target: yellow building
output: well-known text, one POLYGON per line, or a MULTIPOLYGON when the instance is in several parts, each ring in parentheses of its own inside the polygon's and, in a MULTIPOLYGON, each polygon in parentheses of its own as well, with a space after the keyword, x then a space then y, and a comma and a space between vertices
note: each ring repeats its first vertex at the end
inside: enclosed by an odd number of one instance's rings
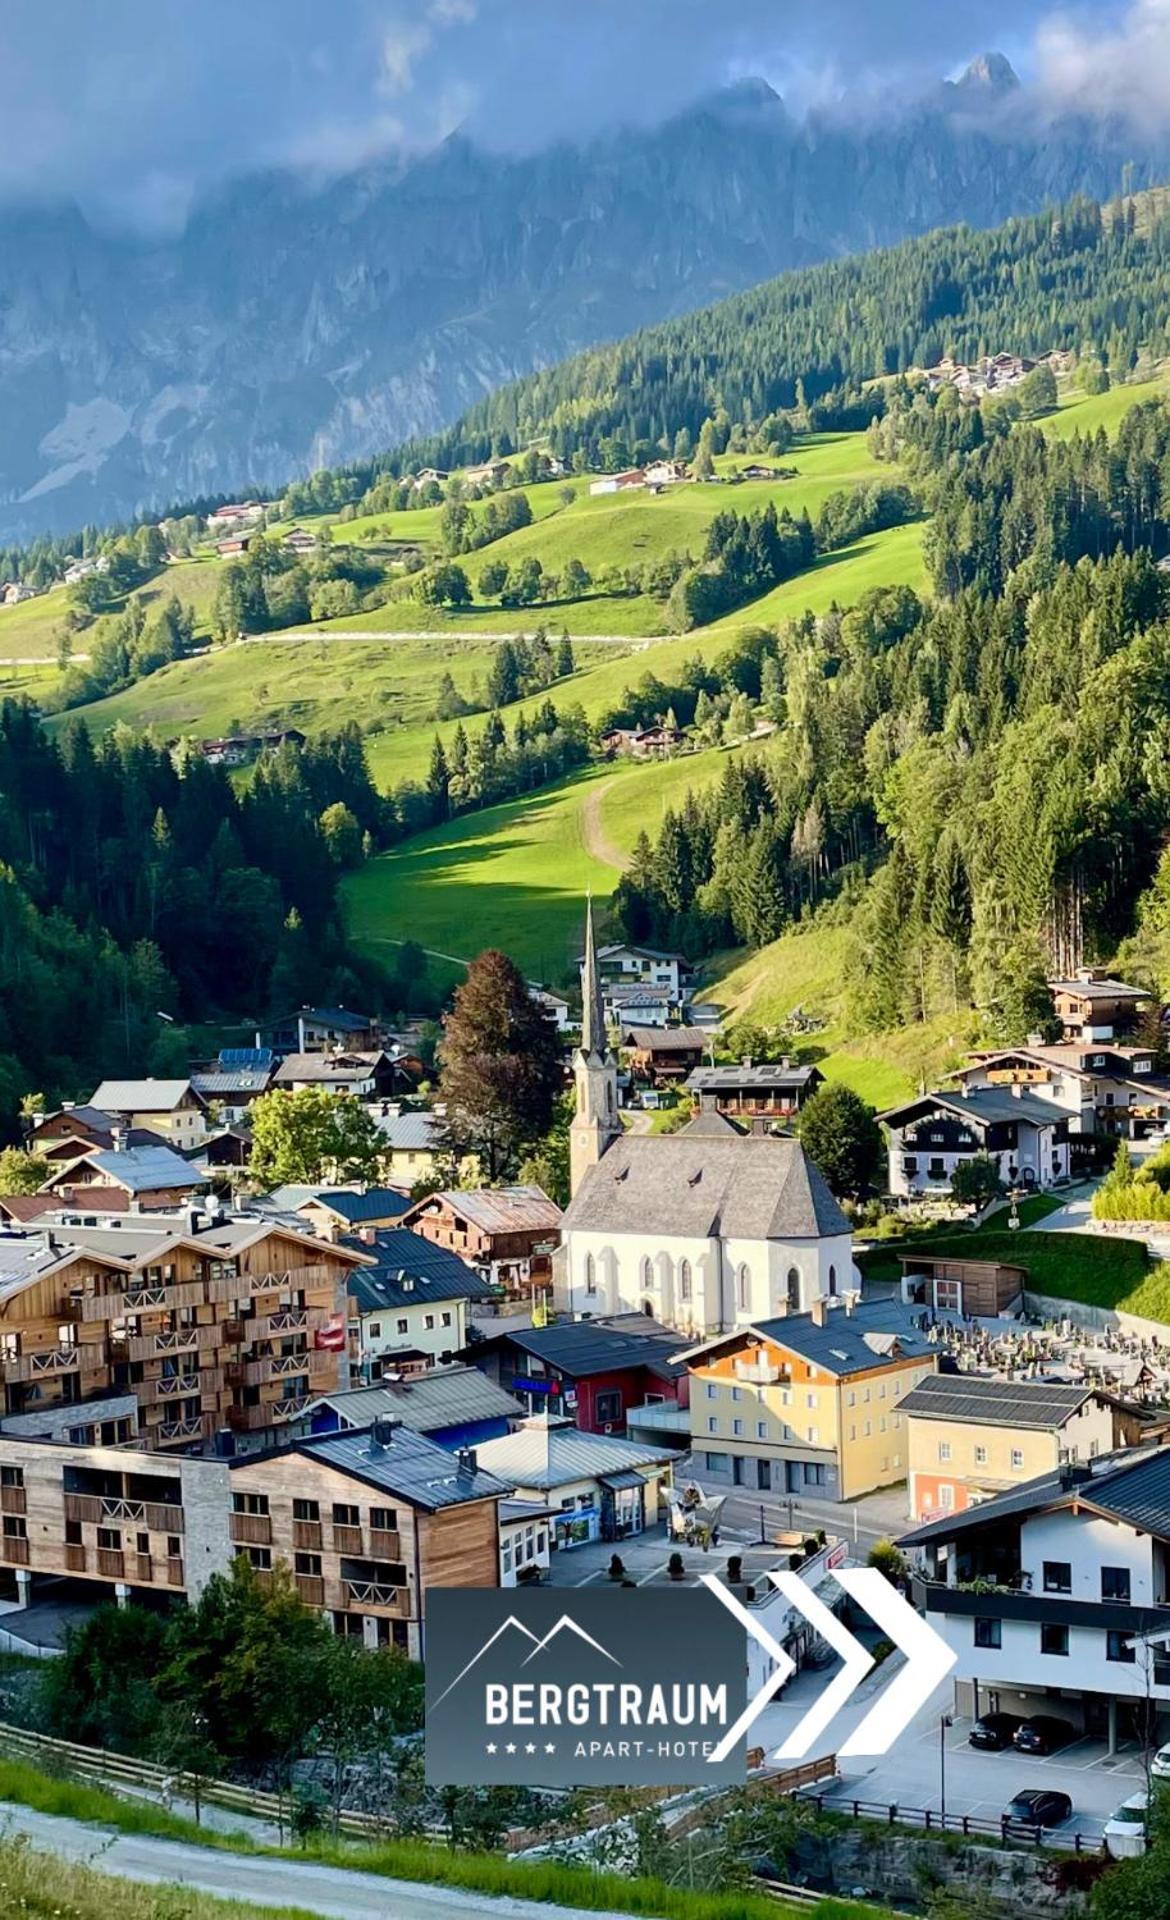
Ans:
POLYGON ((995 1494, 1053 1471, 1062 1464, 1088 1461, 1111 1451, 1128 1437, 1119 1427, 1120 1410, 1091 1388, 1040 1381, 1011 1381, 986 1375, 938 1375, 918 1385, 905 1401, 911 1516, 917 1521, 929 1521, 964 1510, 995 1494))
POLYGON ((691 1441, 696 1470, 707 1480, 776 1493, 848 1500, 907 1478, 907 1443, 901 1403, 907 1392, 936 1371, 936 1350, 915 1327, 913 1316, 897 1301, 819 1302, 812 1313, 771 1319, 716 1337, 684 1354, 690 1373, 691 1441))

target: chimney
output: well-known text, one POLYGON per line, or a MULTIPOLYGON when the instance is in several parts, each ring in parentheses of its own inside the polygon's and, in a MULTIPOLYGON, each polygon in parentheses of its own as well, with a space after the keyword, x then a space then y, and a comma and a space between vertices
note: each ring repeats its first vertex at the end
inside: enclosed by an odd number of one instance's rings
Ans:
POLYGON ((116 1152, 124 1151, 126 1144, 126 1133, 124 1125, 120 1122, 116 1122, 111 1129, 112 1149, 116 1152))
POLYGON ((358 1236, 364 1244, 371 1245, 376 1245, 376 1229, 372 1226, 367 1226, 359 1227, 358 1236))
POLYGON ((371 1425, 368 1450, 370 1454, 379 1454, 392 1444, 394 1434, 401 1422, 393 1417, 383 1416, 375 1419, 371 1425))
POLYGON ((848 1289, 844 1294, 844 1306, 846 1315, 851 1317, 860 1298, 859 1292, 855 1289, 848 1289))
POLYGON ((458 1470, 461 1475, 474 1475, 477 1470, 477 1454, 474 1448, 467 1447, 461 1447, 457 1454, 458 1470))
POLYGON ((791 1057, 786 1055, 782 1055, 779 1064, 783 1070, 790 1070, 792 1063, 791 1057))
POLYGON ((745 1069, 750 1070, 753 1064, 752 1057, 750 1054, 743 1056, 742 1064, 745 1069))
POLYGON ((1022 1098, 1023 1090, 1022 1084, 1017 1081, 1012 1081, 1010 1089, 1012 1097, 1018 1100, 1022 1098))
POLYGON ((811 1316, 814 1324, 820 1328, 826 1325, 828 1314, 828 1301, 826 1295, 819 1295, 814 1298, 811 1308, 811 1316))

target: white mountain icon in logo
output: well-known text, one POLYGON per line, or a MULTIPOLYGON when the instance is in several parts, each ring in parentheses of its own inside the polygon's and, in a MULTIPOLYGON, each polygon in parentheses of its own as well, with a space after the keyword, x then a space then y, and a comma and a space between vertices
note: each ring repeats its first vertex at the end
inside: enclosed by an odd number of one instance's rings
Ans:
POLYGON ((567 1614, 563 1614, 542 1638, 511 1614, 489 1637, 433 1703, 436 1708, 483 1657, 512 1629, 532 1645, 521 1664, 526 1666, 548 1647, 563 1630, 573 1633, 589 1647, 620 1668, 621 1662, 567 1614))

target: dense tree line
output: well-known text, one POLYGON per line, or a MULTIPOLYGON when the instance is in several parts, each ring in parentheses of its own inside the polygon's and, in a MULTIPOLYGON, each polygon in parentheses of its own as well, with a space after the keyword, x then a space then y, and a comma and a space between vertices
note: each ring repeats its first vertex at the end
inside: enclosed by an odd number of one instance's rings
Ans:
POLYGON ((1170 346, 1170 227, 1159 199, 1140 197, 1119 210, 1082 198, 990 231, 946 228, 895 246, 786 274, 704 310, 684 315, 518 380, 481 400, 447 432, 408 444, 350 472, 364 488, 432 463, 444 468, 511 452, 537 438, 561 459, 583 469, 617 469, 660 451, 690 453, 709 421, 719 425, 724 446, 735 429, 745 430, 742 444, 781 452, 790 426, 864 427, 884 409, 881 389, 862 389, 861 383, 939 361, 947 352, 966 359, 998 349, 1036 355, 1053 348, 1089 349, 1117 375, 1126 376, 1144 353, 1163 355, 1170 346))
POLYGON ((1033 554, 1009 576, 998 598, 970 584, 925 610, 907 588, 876 591, 849 612, 795 622, 778 639, 786 722, 763 753, 729 762, 719 786, 667 813, 655 843, 643 835, 617 897, 629 933, 699 952, 734 943, 763 943, 838 895, 851 904, 857 956, 852 1009, 860 1026, 883 1028, 974 999, 996 1029, 1019 1038, 1050 1012, 1042 977, 1086 954, 1109 956, 1138 920, 1153 983, 1166 990, 1164 916, 1153 904, 1159 850, 1170 827, 1170 583, 1146 551, 1060 564, 1033 554))
POLYGON ((394 980, 384 983, 347 953, 337 915, 337 877, 387 836, 393 818, 372 782, 357 728, 263 757, 245 791, 238 794, 224 771, 179 748, 172 754, 120 729, 95 741, 78 721, 51 740, 28 705, 7 701, 0 709, 0 1133, 11 1136, 18 1100, 32 1087, 51 1097, 83 1097, 103 1075, 186 1066, 183 1039, 157 1018, 200 1019, 217 1012, 255 1020, 319 996, 352 1004, 365 998, 401 1007, 394 980))

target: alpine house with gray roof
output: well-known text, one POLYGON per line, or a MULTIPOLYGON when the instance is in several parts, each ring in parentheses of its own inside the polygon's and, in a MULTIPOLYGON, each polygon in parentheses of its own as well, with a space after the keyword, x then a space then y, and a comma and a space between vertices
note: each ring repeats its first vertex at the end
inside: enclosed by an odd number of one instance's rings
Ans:
POLYGON ((912 1586, 915 1603, 958 1655, 954 1675, 956 1707, 963 1713, 1051 1714, 1108 1743, 1111 1752, 1125 1738, 1156 1745, 1170 1735, 1170 1447, 1160 1446, 1064 1464, 1007 1492, 909 1531, 898 1544, 920 1565, 912 1586))
POLYGON ((821 1175, 796 1139, 682 1132, 672 1135, 626 1135, 616 1117, 616 1062, 601 1019, 602 993, 590 909, 586 924, 582 1041, 574 1062, 576 1114, 570 1130, 572 1199, 561 1223, 562 1247, 555 1284, 557 1306, 575 1315, 641 1312, 691 1337, 719 1333, 787 1312, 808 1312, 815 1302, 856 1288, 850 1227, 821 1175))
POLYGON ((1049 1100, 1035 1097, 1019 1084, 975 1089, 965 1093, 934 1092, 922 1095, 880 1115, 888 1138, 888 1183, 891 1194, 908 1195, 949 1190, 955 1170, 976 1155, 989 1156, 1005 1186, 1046 1188, 1070 1171, 1069 1118, 1049 1100))

